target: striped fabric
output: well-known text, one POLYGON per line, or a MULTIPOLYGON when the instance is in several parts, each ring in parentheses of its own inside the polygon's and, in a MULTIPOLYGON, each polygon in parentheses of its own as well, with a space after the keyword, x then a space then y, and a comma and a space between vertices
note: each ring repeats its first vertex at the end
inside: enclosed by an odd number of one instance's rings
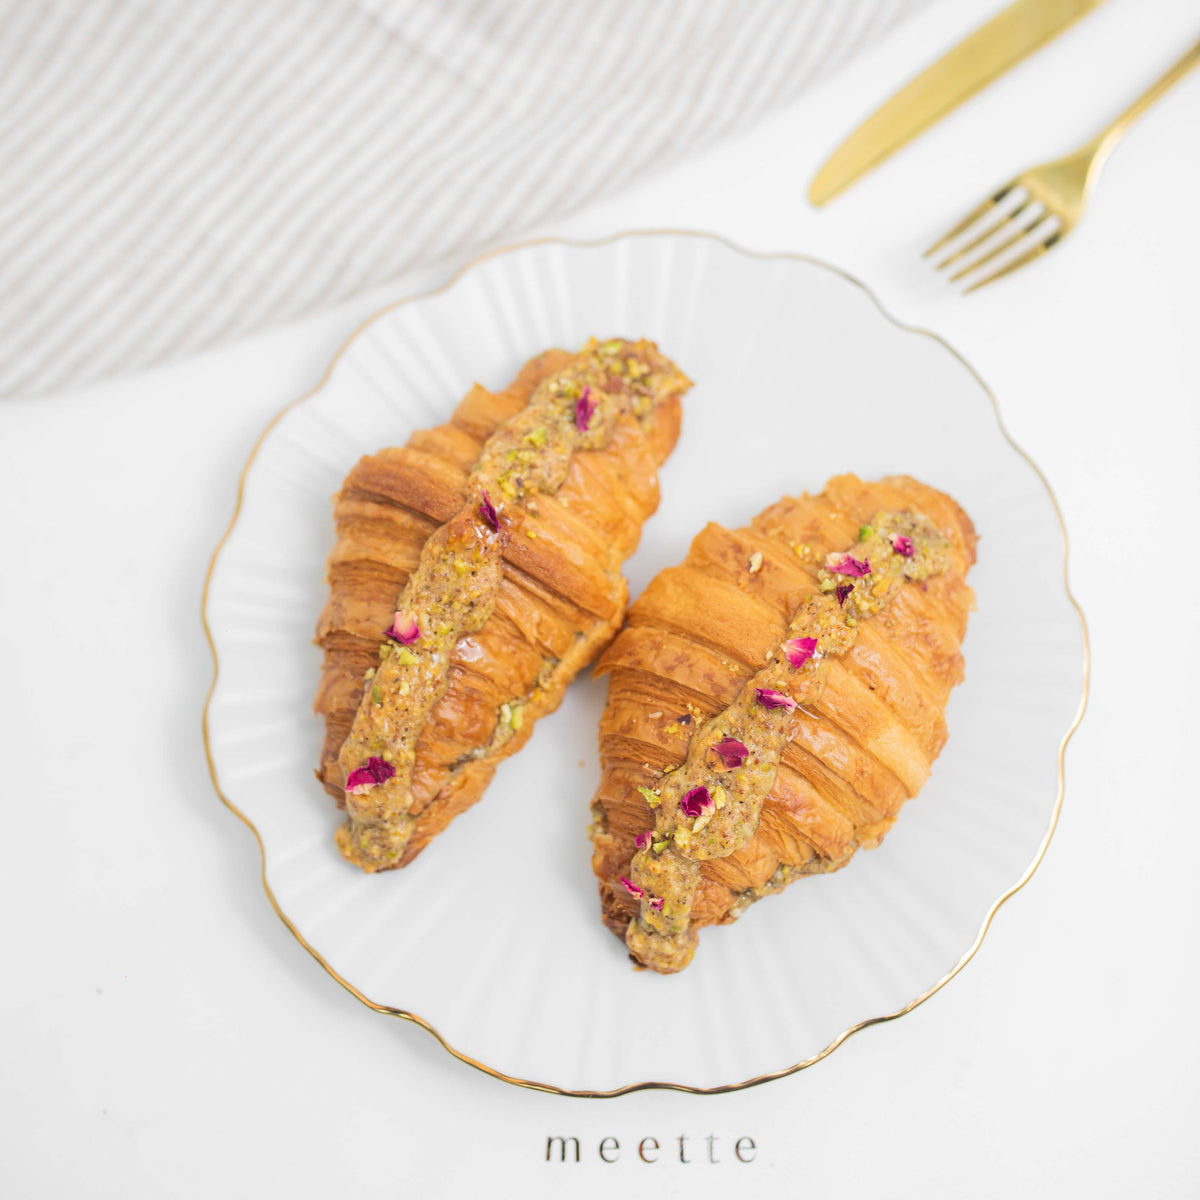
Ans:
POLYGON ((459 258, 585 204, 753 122, 880 36, 922 0, 0 0, 0 393, 43 392, 152 364, 320 308, 424 265, 459 258))

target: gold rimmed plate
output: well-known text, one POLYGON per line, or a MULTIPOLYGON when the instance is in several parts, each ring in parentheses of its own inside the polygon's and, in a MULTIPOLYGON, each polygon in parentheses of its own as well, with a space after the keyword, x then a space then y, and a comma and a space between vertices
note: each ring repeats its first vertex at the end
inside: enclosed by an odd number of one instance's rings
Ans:
POLYGON ((268 899, 304 947, 363 1004, 423 1026, 459 1059, 512 1083, 572 1094, 607 1095, 649 1086, 721 1092, 779 1077, 818 1061, 857 1030, 907 1013, 957 974, 978 948, 994 914, 1041 862, 1062 801, 1064 745, 1082 715, 1088 662, 1083 619, 1065 583, 1065 531, 1045 478, 1004 432, 991 394, 968 365, 940 339, 891 320, 866 289, 841 272, 797 255, 753 255, 708 234, 646 231, 591 243, 540 241, 494 254, 466 268, 447 287, 380 312, 345 345, 317 390, 275 418, 244 471, 235 516, 210 568, 203 608, 216 671, 205 714, 206 745, 216 791, 258 836, 268 899), (333 539, 329 498, 358 457, 444 419, 473 381, 500 388, 529 356, 549 346, 577 347, 591 334, 654 337, 697 383, 685 402, 684 436, 661 474, 663 500, 627 570, 634 595, 662 566, 679 561, 706 520, 737 526, 781 495, 819 488, 831 473, 909 473, 955 495, 981 531, 979 562, 971 578, 979 601, 964 648, 968 674, 946 713, 951 737, 928 783, 878 850, 859 855, 847 871, 807 880, 752 910, 733 927, 705 931, 694 966, 672 978, 631 970, 622 944, 601 926, 586 832, 604 684, 582 676, 520 754, 503 764, 481 803, 455 821, 407 870, 369 877, 344 864, 331 840, 339 815, 312 775, 322 731, 310 708, 321 660, 310 638, 324 598, 323 564, 333 539))

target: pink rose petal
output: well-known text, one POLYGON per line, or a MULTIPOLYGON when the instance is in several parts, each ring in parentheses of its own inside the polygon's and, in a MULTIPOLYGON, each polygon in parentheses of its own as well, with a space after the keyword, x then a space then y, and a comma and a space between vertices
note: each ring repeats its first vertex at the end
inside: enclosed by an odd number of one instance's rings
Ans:
POLYGON ((592 417, 599 403, 591 398, 591 387, 585 386, 582 393, 576 402, 575 411, 575 422, 578 430, 587 432, 592 417))
POLYGON ((620 877, 620 882, 629 893, 636 899, 641 899, 644 895, 643 889, 634 884, 628 879, 624 877, 620 877))
POLYGON ((692 789, 684 795, 680 802, 680 809, 684 815, 690 818, 700 817, 705 811, 715 807, 706 786, 699 786, 692 789))
POLYGON ((899 555, 908 558, 914 557, 914 546, 911 538, 903 535, 893 535, 891 542, 894 552, 899 555))
POLYGON ((664 903, 664 899, 660 897, 651 899, 650 904, 651 908, 657 911, 662 911, 664 903))
POLYGON ((347 777, 345 784, 345 791, 358 795, 364 794, 375 786, 384 783, 395 775, 395 768, 380 757, 373 756, 368 758, 367 764, 352 771, 347 777))
POLYGON ((794 710, 797 706, 796 702, 790 697, 776 690, 757 688, 756 695, 758 702, 764 707, 770 709, 784 708, 790 711, 794 710))
POLYGON ((735 768, 740 767, 750 752, 744 743, 732 737, 726 737, 714 744, 711 748, 721 759, 725 768, 735 768))
POLYGON ((818 642, 816 638, 794 638, 787 641, 782 645, 788 661, 794 668, 800 668, 814 655, 818 647, 818 642))
POLYGON ((843 606, 847 597, 854 591, 854 584, 842 584, 837 586, 835 593, 839 606, 843 606))
POLYGON ((855 558, 847 553, 835 564, 830 568, 834 573, 853 577, 861 577, 871 574, 869 560, 865 558, 861 560, 855 558))
POLYGON ((636 836, 635 843, 638 850, 643 850, 649 847, 652 843, 654 834, 653 831, 644 831, 636 836))
POLYGON ((392 626, 383 631, 385 636, 403 645, 409 645, 419 639, 421 635, 418 624, 414 616, 400 612, 395 612, 392 626))
POLYGON ((500 522, 497 511, 490 501, 487 492, 483 490, 479 511, 480 515, 486 524, 494 531, 498 531, 500 522))

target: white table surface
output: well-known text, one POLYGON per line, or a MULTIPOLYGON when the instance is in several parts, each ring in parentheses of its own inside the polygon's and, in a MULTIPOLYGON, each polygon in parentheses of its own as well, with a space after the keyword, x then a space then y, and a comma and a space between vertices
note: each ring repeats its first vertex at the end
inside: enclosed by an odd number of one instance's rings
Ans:
POLYGON ((519 1196, 784 1194, 865 1197, 1200 1196, 1200 1024, 1196 1020, 1200 810, 1186 749, 1196 736, 1198 557, 1187 549, 1200 501, 1197 467, 1200 72, 1169 94, 1117 151, 1080 232, 1036 267, 960 300, 921 264, 919 250, 996 182, 1079 141, 1200 35, 1195 0, 1113 0, 822 212, 807 206, 804 189, 823 156, 897 85, 997 6, 980 0, 946 0, 759 130, 540 233, 592 237, 635 226, 715 230, 753 249, 806 251, 862 277, 895 315, 944 335, 991 384, 1012 434, 1048 474, 1071 533, 1071 582, 1090 622, 1092 705, 1067 754, 1067 794, 1057 835, 1037 876, 998 915, 979 955, 940 993, 903 1020, 862 1032, 814 1068, 777 1083, 718 1098, 648 1093, 587 1102, 516 1090, 453 1062, 422 1030, 375 1015, 349 998, 292 939, 263 898, 253 837, 214 797, 205 766, 199 718, 212 667, 199 622, 200 589, 251 443, 277 409, 312 387, 347 334, 383 303, 441 281, 446 270, 403 281, 334 311, 174 366, 70 394, 1 403, 0 725, 8 782, 0 867, 6 985, 0 995, 0 1195, 19 1197, 519 1196), (581 1164, 544 1162, 548 1135, 578 1136, 581 1164), (639 1162, 635 1145, 650 1136, 663 1146, 657 1164, 639 1162), (755 1162, 734 1161, 737 1138, 754 1138, 755 1162), (601 1138, 619 1139, 619 1161, 600 1161, 601 1138))

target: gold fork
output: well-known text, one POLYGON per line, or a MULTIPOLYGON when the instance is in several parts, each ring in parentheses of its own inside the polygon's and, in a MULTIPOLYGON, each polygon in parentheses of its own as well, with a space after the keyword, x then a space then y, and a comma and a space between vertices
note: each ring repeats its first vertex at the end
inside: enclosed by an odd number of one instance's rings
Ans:
POLYGON ((962 260, 987 242, 986 251, 968 261, 949 277, 954 282, 996 260, 998 256, 1024 238, 1037 237, 1021 255, 964 289, 964 295, 1029 263, 1066 237, 1078 222, 1107 159, 1134 121, 1200 62, 1200 42, 1196 43, 1154 84, 1111 124, 1078 150, 1062 158, 1028 169, 987 198, 924 254, 928 259, 990 215, 998 215, 979 234, 935 265, 939 271, 962 260))

